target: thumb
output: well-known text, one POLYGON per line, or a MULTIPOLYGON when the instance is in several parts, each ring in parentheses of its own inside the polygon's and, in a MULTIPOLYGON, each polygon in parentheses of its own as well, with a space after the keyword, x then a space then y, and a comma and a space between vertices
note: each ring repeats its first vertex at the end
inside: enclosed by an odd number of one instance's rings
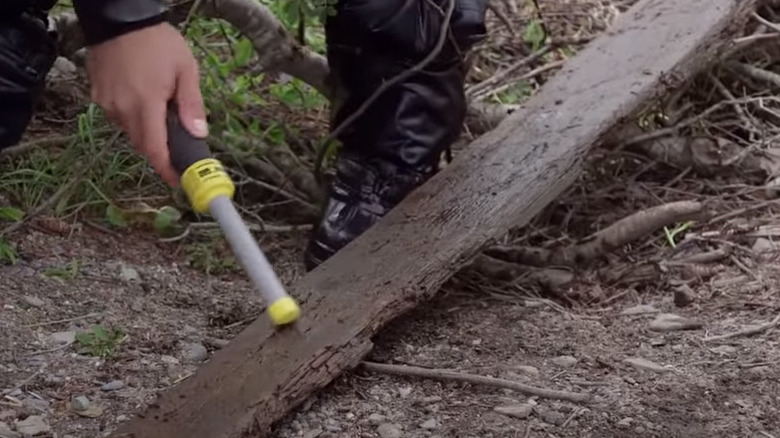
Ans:
POLYGON ((198 64, 193 62, 182 70, 178 76, 177 80, 175 101, 176 99, 179 116, 184 127, 195 137, 202 138, 208 136, 208 129, 202 95, 200 89, 198 64))

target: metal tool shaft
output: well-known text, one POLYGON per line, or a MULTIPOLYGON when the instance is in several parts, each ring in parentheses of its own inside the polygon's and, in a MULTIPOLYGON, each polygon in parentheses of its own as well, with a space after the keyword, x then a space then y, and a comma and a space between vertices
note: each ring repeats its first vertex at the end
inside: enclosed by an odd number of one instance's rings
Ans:
POLYGON ((231 199, 224 196, 218 196, 211 201, 209 208, 211 214, 219 224, 237 260, 247 273, 253 285, 261 294, 267 303, 273 303, 287 295, 284 287, 274 271, 269 261, 261 250, 237 211, 231 199))

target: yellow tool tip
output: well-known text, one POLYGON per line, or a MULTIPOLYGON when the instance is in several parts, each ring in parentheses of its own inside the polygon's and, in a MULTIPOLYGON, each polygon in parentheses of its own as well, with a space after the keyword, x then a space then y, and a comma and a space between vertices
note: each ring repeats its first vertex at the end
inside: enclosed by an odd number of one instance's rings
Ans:
POLYGON ((299 307, 295 300, 292 297, 288 296, 277 300, 268 307, 267 312, 273 323, 278 326, 289 324, 296 321, 300 316, 301 312, 299 307))

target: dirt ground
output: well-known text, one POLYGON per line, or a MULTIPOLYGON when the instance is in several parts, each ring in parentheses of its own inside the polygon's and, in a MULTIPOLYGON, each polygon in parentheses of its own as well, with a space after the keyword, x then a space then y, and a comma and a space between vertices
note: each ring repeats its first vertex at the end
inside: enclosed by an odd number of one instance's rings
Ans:
MULTIPOLYGON (((751 194, 761 186, 738 178, 710 179, 636 155, 599 149, 579 182, 530 226, 508 236, 508 242, 542 246, 575 241, 627 215, 662 201, 719 198, 718 213, 736 212, 731 218, 702 224, 671 248, 665 244, 662 232, 632 243, 604 260, 578 270, 575 280, 554 291, 531 286, 520 277, 502 281, 466 270, 449 282, 431 302, 400 318, 381 332, 367 361, 447 370, 479 376, 490 376, 544 388, 593 395, 589 402, 557 400, 508 389, 456 381, 392 375, 360 368, 350 371, 288 415, 275 429, 274 438, 446 438, 580 438, 635 437, 780 438, 780 353, 778 287, 780 283, 780 247, 774 243, 778 201, 751 194), (682 273, 663 263, 724 248, 730 251, 715 261, 696 263, 694 276, 682 273), (652 265, 651 275, 629 281, 605 280, 605 273, 636 273, 652 265)), ((260 313, 262 306, 242 274, 208 275, 188 264, 177 243, 161 243, 152 233, 107 231, 87 224, 76 224, 58 232, 28 225, 13 236, 21 255, 17 265, 0 265, 0 438, 42 437, 91 438, 104 436, 154 401, 156 394, 184 380, 260 313), (97 325, 121 330, 107 343, 89 345, 113 348, 104 360, 91 354, 77 338, 97 325)), ((587 17, 576 29, 592 35, 630 2, 590 2, 601 6, 587 8, 576 2, 547 2, 547 24, 562 34, 572 34, 572 24, 554 17, 587 17)), ((303 276, 301 255, 308 233, 297 231, 258 237, 286 285, 303 276)), ((497 32, 496 46, 507 34, 497 32)))

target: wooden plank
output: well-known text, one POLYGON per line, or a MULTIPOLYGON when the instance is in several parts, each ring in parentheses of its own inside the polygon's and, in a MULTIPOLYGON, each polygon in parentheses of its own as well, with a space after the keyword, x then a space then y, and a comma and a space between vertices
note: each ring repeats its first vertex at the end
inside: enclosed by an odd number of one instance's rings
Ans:
POLYGON ((295 328, 276 333, 265 318, 258 319, 188 379, 166 392, 142 415, 121 426, 111 437, 164 438, 230 438, 244 436, 267 436, 269 427, 311 394, 360 361, 371 348, 371 338, 382 326, 430 296, 486 243, 505 234, 510 227, 525 224, 578 177, 584 154, 614 125, 657 94, 664 93, 678 81, 706 66, 728 43, 755 6, 750 0, 642 0, 616 22, 614 28, 578 54, 526 105, 472 145, 453 164, 407 198, 380 223, 292 287, 292 293, 302 301, 305 316, 295 328))

